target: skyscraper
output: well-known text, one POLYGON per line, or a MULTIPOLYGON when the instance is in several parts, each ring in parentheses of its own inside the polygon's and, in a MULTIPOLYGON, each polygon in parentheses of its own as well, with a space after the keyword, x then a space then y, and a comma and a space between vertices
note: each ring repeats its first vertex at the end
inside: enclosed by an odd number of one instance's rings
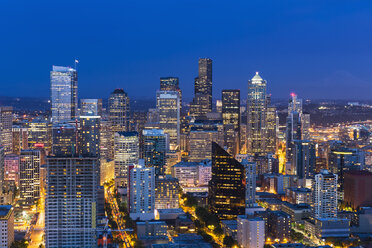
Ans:
POLYGON ((161 77, 160 80, 160 91, 180 91, 179 82, 179 78, 177 77, 161 77))
POLYGON ((30 206, 36 203, 39 198, 40 194, 40 164, 41 154, 39 150, 22 150, 20 154, 20 163, 19 167, 20 179, 20 197, 21 205, 25 207, 30 206))
POLYGON ((289 116, 292 112, 296 112, 300 114, 301 116, 303 108, 302 107, 302 99, 298 99, 296 94, 294 93, 292 93, 290 94, 291 98, 289 99, 288 108, 288 114, 289 116))
POLYGON ((76 155, 77 151, 78 141, 78 132, 76 124, 70 123, 58 123, 53 125, 52 132, 52 138, 53 136, 52 143, 52 154, 56 156, 71 156, 76 155))
POLYGON ((286 122, 286 157, 287 161, 292 161, 294 146, 294 140, 301 140, 302 135, 301 134, 301 124, 300 113, 296 112, 291 112, 289 116, 287 117, 286 122))
POLYGON ((200 117, 205 116, 205 114, 212 111, 212 60, 208 58, 200 58, 199 61, 199 74, 197 78, 195 78, 194 97, 193 101, 190 107, 190 111, 192 115, 200 117))
POLYGON ((241 215, 245 213, 245 170, 243 165, 236 160, 216 143, 212 142, 212 178, 209 183, 208 203, 211 211, 221 219, 232 219, 237 217, 237 215, 241 215))
POLYGON ((231 154, 235 155, 235 154, 239 153, 240 137, 240 90, 222 90, 222 115, 224 131, 224 144, 227 148, 227 151, 231 154))
POLYGON ((80 115, 83 116, 102 116, 102 99, 81 99, 80 102, 80 115))
POLYGON ((137 132, 116 132, 114 139, 114 152, 115 174, 115 181, 116 185, 127 186, 128 182, 129 170, 129 166, 133 165, 138 164, 139 156, 139 140, 137 132))
POLYGON ((254 162, 250 162, 248 161, 249 160, 243 159, 241 163, 244 167, 245 171, 245 207, 248 208, 254 207, 254 206, 256 202, 256 163, 254 162))
POLYGON ((315 175, 313 186, 313 203, 312 201, 314 216, 316 218, 337 218, 337 184, 338 176, 335 174, 333 174, 326 170, 322 170, 320 173, 315 175))
POLYGON ((266 88, 267 82, 261 78, 257 71, 256 74, 252 79, 248 81, 248 88, 247 111, 247 135, 248 153, 253 154, 257 154, 264 155, 267 149, 265 144, 267 130, 266 123, 267 99, 266 88))
POLYGON ((46 247, 52 248, 67 247, 73 247, 77 248, 82 247, 88 248, 93 247, 97 247, 96 230, 97 187, 98 185, 98 158, 66 157, 48 157, 46 161, 46 178, 47 184, 46 188, 45 217, 45 241, 46 247))
POLYGON ((163 132, 169 135, 170 150, 175 150, 179 147, 180 143, 180 96, 178 91, 157 91, 157 107, 159 115, 159 127, 165 131, 163 132))
POLYGON ((28 132, 28 137, 29 149, 46 148, 44 149, 51 153, 52 147, 52 124, 47 120, 39 118, 34 118, 31 122, 27 122, 28 132))
POLYGON ((99 157, 100 153, 100 123, 101 117, 99 116, 80 116, 80 127, 78 141, 79 145, 78 152, 80 155, 94 157, 99 157))
POLYGON ((144 129, 143 134, 144 142, 142 152, 143 150, 143 158, 145 162, 146 167, 154 167, 156 176, 162 175, 165 173, 166 153, 167 149, 166 140, 166 136, 163 130, 159 129, 144 129))
POLYGON ((191 126, 189 136, 189 146, 190 150, 189 157, 189 161, 195 162, 199 162, 203 160, 207 159, 211 160, 212 154, 212 142, 216 142, 221 146, 223 146, 224 142, 223 125, 221 121, 197 120, 191 126))
POLYGON ((277 131, 277 112, 275 107, 273 106, 269 106, 267 107, 266 116, 266 124, 267 128, 266 141, 267 152, 274 154, 276 153, 277 131))
POLYGON ((295 175, 297 175, 298 179, 309 179, 313 177, 316 163, 316 158, 315 143, 312 142, 308 140, 294 140, 294 148, 292 165, 293 165, 295 171, 295 175))
POLYGON ((9 154, 12 153, 12 120, 12 114, 13 110, 12 107, 0 107, 0 145, 4 147, 5 151, 4 149, 5 154, 9 154))
POLYGON ((78 95, 77 91, 78 89, 77 72, 74 68, 58 66, 53 66, 52 70, 50 74, 51 82, 51 99, 52 121, 53 123, 57 123, 61 121, 68 121, 72 119, 76 118, 77 114, 78 100, 78 95))
POLYGON ((130 187, 129 193, 130 197, 129 201, 130 209, 130 216, 134 221, 138 218, 141 220, 150 220, 154 219, 155 201, 155 171, 154 167, 145 167, 138 165, 130 170, 130 187))
POLYGON ((12 134, 13 138, 12 139, 12 144, 13 148, 12 149, 13 153, 17 154, 19 155, 21 150, 25 150, 28 149, 28 130, 26 127, 18 126, 13 126, 12 130, 12 134))
POLYGON ((123 89, 115 89, 111 94, 109 98, 109 121, 110 119, 112 125, 112 129, 114 132, 125 131, 129 131, 130 106, 130 100, 126 92, 125 93, 123 89))

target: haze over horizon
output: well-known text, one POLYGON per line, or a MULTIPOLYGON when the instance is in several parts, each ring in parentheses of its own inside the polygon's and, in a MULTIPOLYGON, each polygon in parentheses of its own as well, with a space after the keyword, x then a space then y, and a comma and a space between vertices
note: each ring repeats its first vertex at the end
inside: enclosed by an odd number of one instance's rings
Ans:
POLYGON ((369 100, 372 82, 372 49, 371 2, 361 1, 275 1, 237 1, 228 5, 220 1, 146 1, 110 1, 103 4, 99 1, 77 1, 51 2, 46 0, 17 2, 7 0, 0 2, 0 21, 7 36, 0 40, 2 59, 0 63, 2 74, 0 90, 4 96, 34 96, 49 97, 50 89, 49 73, 53 65, 73 66, 75 58, 81 61, 78 65, 79 81, 79 96, 86 98, 106 98, 116 88, 122 88, 133 98, 143 97, 154 98, 159 85, 159 77, 178 76, 185 98, 189 99, 193 96, 194 79, 197 75, 198 57, 210 57, 213 61, 213 93, 215 98, 220 98, 222 89, 240 89, 244 100, 247 90, 247 80, 251 79, 257 70, 268 83, 268 91, 276 99, 284 99, 289 97, 290 92, 295 92, 303 99, 352 99, 369 100))

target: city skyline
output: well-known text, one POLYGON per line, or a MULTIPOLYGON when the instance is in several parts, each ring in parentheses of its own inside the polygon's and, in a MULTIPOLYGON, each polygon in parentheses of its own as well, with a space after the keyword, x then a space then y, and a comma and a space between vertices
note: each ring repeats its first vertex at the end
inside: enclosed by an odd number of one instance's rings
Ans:
POLYGON ((99 98, 101 92, 109 92, 114 88, 122 88, 132 97, 152 97, 160 77, 174 76, 180 78, 180 86, 186 98, 192 97, 194 79, 197 75, 197 58, 208 57, 214 60, 214 98, 219 97, 222 89, 239 88, 244 96, 248 81, 257 70, 269 82, 268 90, 276 98, 286 98, 292 90, 307 99, 342 99, 370 99, 368 92, 372 74, 368 71, 371 51, 369 47, 371 36, 369 30, 371 3, 361 2, 337 1, 338 8, 333 8, 333 13, 328 11, 336 2, 325 3, 295 2, 285 7, 272 1, 264 5, 256 1, 240 2, 227 6, 218 2, 210 5, 204 3, 194 9, 192 3, 176 5, 167 1, 160 3, 111 2, 102 6, 92 2, 86 11, 82 11, 87 4, 74 2, 74 9, 67 4, 58 8, 56 4, 42 1, 38 4, 19 6, 5 0, 1 9, 1 20, 7 23, 5 32, 9 34, 0 44, 4 49, 0 65, 4 72, 0 90, 7 96, 48 96, 49 92, 45 89, 49 82, 48 73, 52 65, 73 65, 74 59, 79 59, 78 67, 81 97, 99 98), (20 36, 21 32, 30 38, 26 43, 20 36), (135 91, 138 84, 144 85, 144 91, 135 91), (97 14, 103 17, 98 22, 95 18, 97 14), (8 84, 14 85, 9 90, 8 84), (197 9, 211 10, 206 12, 197 9))

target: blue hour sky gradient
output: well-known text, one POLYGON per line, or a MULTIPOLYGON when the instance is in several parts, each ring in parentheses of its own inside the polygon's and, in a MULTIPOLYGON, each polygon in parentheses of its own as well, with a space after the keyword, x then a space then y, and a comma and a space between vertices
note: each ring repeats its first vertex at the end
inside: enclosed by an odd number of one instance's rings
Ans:
POLYGON ((197 75, 197 60, 201 57, 213 58, 213 83, 214 97, 219 98, 222 89, 235 88, 242 90, 242 97, 246 98, 247 82, 257 70, 268 83, 268 89, 274 98, 287 98, 292 90, 302 98, 322 99, 372 99, 372 1, 344 0, 249 0, 237 1, 175 0, 142 1, 138 0, 93 0, 89 1, 57 0, 1 0, 0 5, 0 96, 49 96, 49 75, 52 65, 73 65, 75 58, 79 59, 79 97, 106 98, 114 88, 123 88, 132 97, 154 97, 161 76, 179 76, 180 84, 186 98, 192 98, 194 79, 197 75))

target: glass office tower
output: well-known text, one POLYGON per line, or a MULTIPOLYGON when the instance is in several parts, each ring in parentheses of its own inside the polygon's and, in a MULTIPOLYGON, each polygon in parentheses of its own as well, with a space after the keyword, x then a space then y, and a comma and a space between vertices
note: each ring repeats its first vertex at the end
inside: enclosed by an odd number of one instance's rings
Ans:
POLYGON ((77 79, 77 72, 74 68, 58 66, 54 66, 50 74, 51 84, 51 98, 52 122, 57 123, 61 121, 68 121, 72 119, 76 118, 77 114, 78 100, 77 88, 78 90, 77 79))

